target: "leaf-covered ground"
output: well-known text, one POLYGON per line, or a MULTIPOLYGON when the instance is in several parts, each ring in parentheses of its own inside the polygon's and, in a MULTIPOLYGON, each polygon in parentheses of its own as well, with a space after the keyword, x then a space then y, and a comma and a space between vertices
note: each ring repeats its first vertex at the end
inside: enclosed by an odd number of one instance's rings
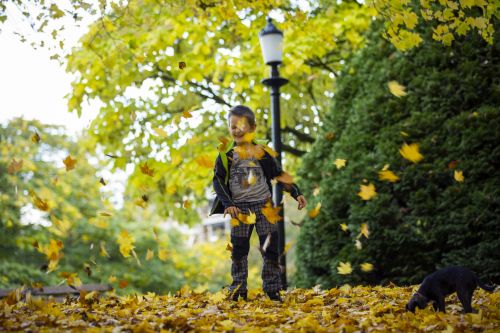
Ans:
POLYGON ((283 303, 269 301, 261 291, 254 290, 249 292, 249 301, 227 301, 225 293, 198 293, 185 289, 175 295, 161 296, 150 294, 139 296, 105 296, 100 298, 94 293, 83 295, 76 299, 63 302, 43 301, 29 297, 22 302, 13 297, 0 301, 0 331, 45 331, 138 332, 156 332, 160 331, 191 332, 219 331, 242 332, 467 332, 500 332, 500 293, 491 293, 475 290, 473 306, 479 312, 475 314, 463 314, 461 306, 454 295, 447 299, 447 314, 435 313, 431 307, 415 314, 404 311, 404 307, 414 289, 410 287, 346 287, 322 291, 318 289, 294 289, 285 294, 283 303))

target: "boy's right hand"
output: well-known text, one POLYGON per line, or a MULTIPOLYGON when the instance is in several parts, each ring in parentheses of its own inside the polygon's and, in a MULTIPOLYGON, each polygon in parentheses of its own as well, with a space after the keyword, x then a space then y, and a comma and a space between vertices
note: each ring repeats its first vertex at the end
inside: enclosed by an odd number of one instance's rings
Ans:
POLYGON ((234 206, 229 206, 231 207, 227 207, 224 212, 224 218, 226 214, 228 214, 233 218, 237 218, 238 214, 242 212, 241 211, 238 207, 234 206))

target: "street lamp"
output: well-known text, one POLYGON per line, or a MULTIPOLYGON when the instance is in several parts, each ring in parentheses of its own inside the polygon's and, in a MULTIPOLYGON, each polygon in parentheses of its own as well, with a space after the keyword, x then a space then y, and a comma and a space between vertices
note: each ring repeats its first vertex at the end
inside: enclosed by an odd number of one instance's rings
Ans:
MULTIPOLYGON (((267 65, 271 66, 271 77, 263 80, 261 82, 271 88, 271 102, 272 124, 272 140, 274 148, 277 153, 277 159, 281 166, 282 161, 281 156, 282 149, 280 121, 280 87, 287 83, 287 79, 279 77, 278 67, 282 62, 283 40, 283 33, 274 26, 270 17, 267 17, 267 26, 259 32, 259 38, 262 49, 264 60, 267 65)), ((279 262, 281 270, 281 280, 283 289, 287 290, 286 265, 286 257, 284 251, 285 243, 284 207, 282 202, 283 194, 283 189, 280 183, 275 183, 273 191, 273 200, 275 205, 281 207, 280 214, 282 218, 278 225, 278 234, 279 262)))

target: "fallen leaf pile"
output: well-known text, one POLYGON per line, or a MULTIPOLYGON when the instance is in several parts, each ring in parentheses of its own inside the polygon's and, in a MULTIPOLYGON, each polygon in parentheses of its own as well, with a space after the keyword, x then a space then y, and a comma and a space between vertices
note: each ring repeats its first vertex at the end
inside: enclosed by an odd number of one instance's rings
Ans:
POLYGON ((249 301, 229 301, 223 291, 213 294, 205 292, 200 293, 184 288, 172 296, 159 296, 152 293, 122 297, 112 296, 100 296, 95 292, 88 293, 82 292, 78 298, 67 298, 63 304, 28 296, 21 302, 21 293, 17 291, 0 301, 0 330, 31 331, 70 331, 110 332, 114 331, 141 332, 203 332, 207 331, 224 332, 413 332, 498 332, 500 328, 500 292, 492 293, 476 290, 473 299, 473 306, 479 313, 463 315, 461 306, 454 295, 447 298, 447 314, 434 312, 431 306, 424 310, 417 310, 415 314, 405 311, 405 305, 416 287, 397 287, 393 285, 385 287, 346 286, 323 291, 318 288, 308 289, 294 289, 283 294, 284 303, 274 302, 265 297, 261 290, 249 290, 249 301))

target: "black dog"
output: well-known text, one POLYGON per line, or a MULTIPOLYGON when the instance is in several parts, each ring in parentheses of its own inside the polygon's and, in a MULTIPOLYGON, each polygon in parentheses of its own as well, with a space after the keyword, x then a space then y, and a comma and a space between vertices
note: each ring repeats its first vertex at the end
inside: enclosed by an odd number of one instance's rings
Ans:
POLYGON ((435 272, 425 278, 420 287, 417 293, 414 294, 406 306, 406 310, 414 312, 416 307, 423 309, 432 301, 435 311, 440 311, 445 312, 445 297, 457 291, 458 297, 463 306, 464 312, 467 313, 473 312, 471 304, 473 292, 478 286, 483 289, 490 292, 494 290, 496 286, 489 286, 482 283, 478 278, 474 272, 464 267, 446 267, 435 272))

